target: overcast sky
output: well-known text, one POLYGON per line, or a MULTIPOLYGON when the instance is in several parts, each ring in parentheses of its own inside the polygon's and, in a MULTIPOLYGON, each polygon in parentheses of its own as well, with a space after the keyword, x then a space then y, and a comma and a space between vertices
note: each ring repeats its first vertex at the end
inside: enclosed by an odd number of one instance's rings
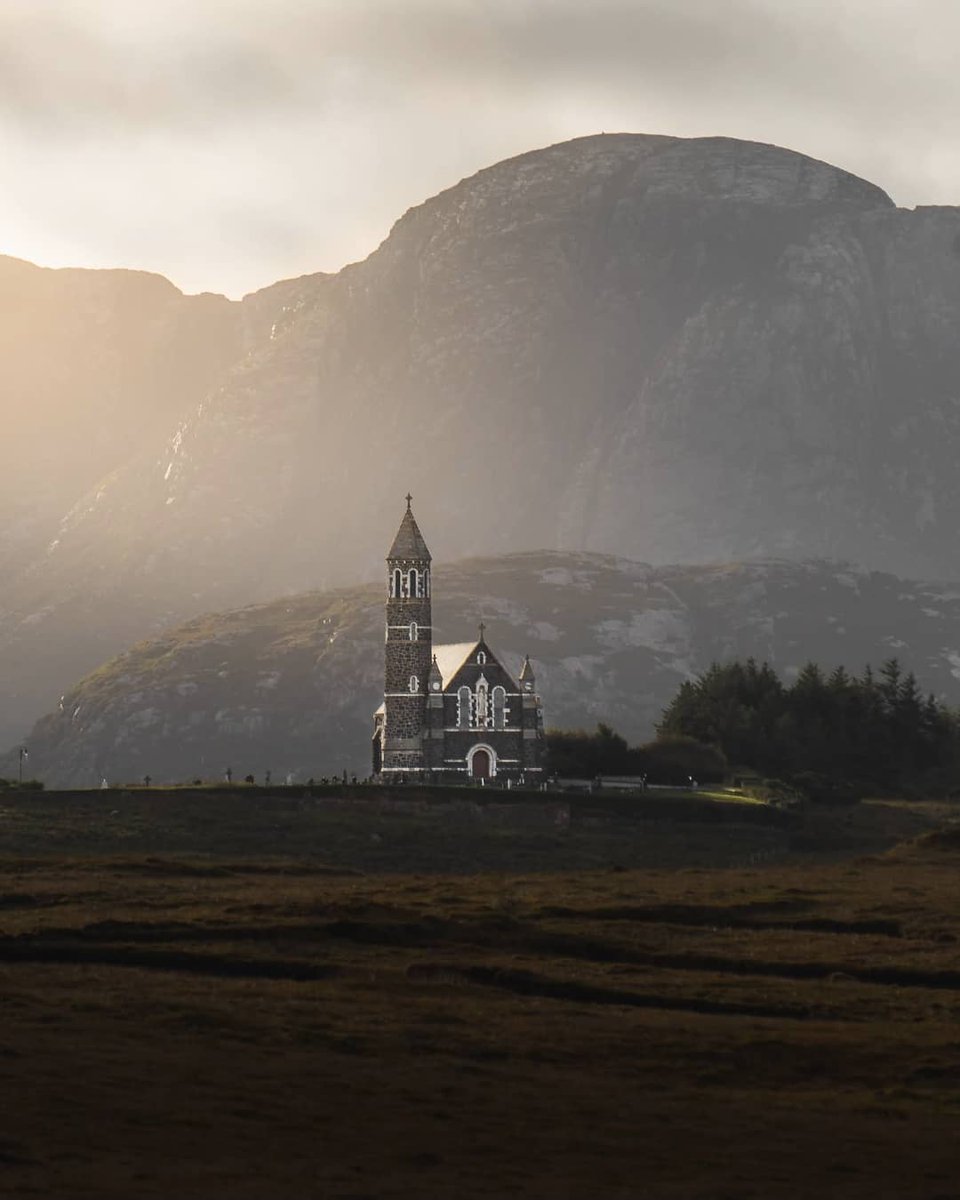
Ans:
POLYGON ((950 0, 0 0, 0 148, 4 157, 0 195, 0 251, 47 265, 132 266, 162 272, 186 291, 213 290, 236 296, 287 276, 337 268, 370 252, 404 210, 483 166, 525 150, 601 130, 738 137, 774 142, 834 163, 882 185, 900 205, 960 203, 960 155, 958 151, 960 3, 950 0))

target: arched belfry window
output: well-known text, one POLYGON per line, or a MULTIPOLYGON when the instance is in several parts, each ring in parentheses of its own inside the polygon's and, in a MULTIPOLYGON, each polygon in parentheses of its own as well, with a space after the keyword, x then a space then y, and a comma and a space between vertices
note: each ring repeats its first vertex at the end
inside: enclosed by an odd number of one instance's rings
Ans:
POLYGON ((394 598, 400 598, 402 594, 402 571, 398 568, 393 571, 392 576, 391 596, 394 598))
POLYGON ((423 593, 424 597, 429 598, 430 596, 430 569, 426 568, 423 573, 423 593))
POLYGON ((479 665, 485 665, 487 658, 485 652, 481 651, 477 653, 477 658, 476 660, 479 665))
POLYGON ((418 590, 419 584, 419 573, 416 568, 411 568, 409 572, 408 581, 408 596, 414 598, 419 594, 418 590))
POLYGON ((416 642, 418 638, 418 626, 416 622, 411 622, 409 629, 409 638, 411 642, 416 642))
POLYGON ((463 686, 458 689, 458 726, 461 730, 470 728, 471 722, 471 702, 472 698, 470 688, 466 686, 463 686))
POLYGON ((493 723, 495 729, 504 729, 506 721, 506 693, 504 688, 498 685, 493 689, 492 694, 493 723))

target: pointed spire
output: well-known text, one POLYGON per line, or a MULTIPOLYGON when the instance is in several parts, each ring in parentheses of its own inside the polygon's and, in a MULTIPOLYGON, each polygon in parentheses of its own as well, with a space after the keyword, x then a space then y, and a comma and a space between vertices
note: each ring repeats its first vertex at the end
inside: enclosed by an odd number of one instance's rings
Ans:
POLYGON ((411 504, 412 496, 408 493, 406 497, 407 506, 394 541, 387 556, 388 560, 394 559, 431 561, 431 556, 412 512, 411 504))
POLYGON ((434 653, 428 677, 429 690, 434 691, 433 683, 438 682, 442 685, 443 680, 437 660, 436 656, 434 653))
POLYGON ((523 683, 534 680, 534 672, 530 660, 529 655, 526 655, 524 663, 519 676, 520 683, 523 683))

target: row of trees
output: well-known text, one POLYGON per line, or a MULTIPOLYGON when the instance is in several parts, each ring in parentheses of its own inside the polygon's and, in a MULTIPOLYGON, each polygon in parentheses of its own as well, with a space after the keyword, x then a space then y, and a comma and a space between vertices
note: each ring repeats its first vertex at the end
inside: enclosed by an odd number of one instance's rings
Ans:
POLYGON ((905 673, 896 659, 887 660, 876 673, 868 667, 861 676, 850 675, 842 666, 826 675, 815 663, 806 664, 791 685, 785 685, 769 665, 752 660, 712 666, 696 680, 682 684, 657 725, 658 740, 634 748, 605 724, 592 733, 550 731, 547 735, 548 768, 553 775, 591 778, 601 775, 645 775, 655 783, 711 782, 733 773, 751 773, 788 782, 807 794, 839 797, 846 791, 859 791, 865 786, 882 792, 900 790, 935 780, 941 786, 960 779, 960 715, 921 692, 912 673, 905 673))
POLYGON ((826 676, 816 664, 805 665, 792 685, 786 687, 769 665, 752 660, 713 666, 694 682, 684 683, 664 713, 657 732, 665 739, 683 735, 720 748, 729 763, 785 778, 811 774, 892 789, 911 784, 935 769, 960 765, 960 723, 956 714, 931 697, 923 696, 912 673, 904 673, 897 659, 887 660, 876 674, 868 667, 859 678, 840 667, 826 676))

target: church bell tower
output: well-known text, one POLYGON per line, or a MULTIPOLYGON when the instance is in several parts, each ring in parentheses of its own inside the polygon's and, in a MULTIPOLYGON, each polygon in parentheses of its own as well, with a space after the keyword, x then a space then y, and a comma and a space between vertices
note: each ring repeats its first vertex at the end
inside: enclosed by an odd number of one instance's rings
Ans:
POLYGON ((383 750, 382 772, 392 775, 424 771, 425 765, 423 738, 425 729, 427 688, 432 659, 431 581, 430 576, 431 556, 411 510, 412 497, 408 494, 406 511, 387 557, 387 581, 383 750))

